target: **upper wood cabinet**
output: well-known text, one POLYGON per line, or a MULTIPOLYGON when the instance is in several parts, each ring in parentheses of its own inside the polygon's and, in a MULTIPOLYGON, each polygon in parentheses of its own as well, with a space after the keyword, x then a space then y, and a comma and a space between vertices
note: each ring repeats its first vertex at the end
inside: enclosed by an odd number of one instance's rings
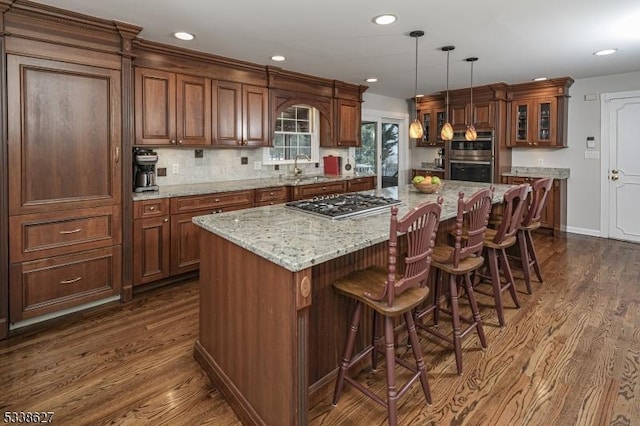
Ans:
POLYGON ((337 121, 336 126, 336 145, 343 147, 359 147, 361 144, 360 132, 361 118, 361 102, 356 100, 336 99, 336 117, 337 121))
POLYGON ((212 112, 212 144, 219 146, 232 146, 237 147, 248 146, 257 147, 270 145, 269 130, 269 93, 266 87, 223 81, 213 81, 212 88, 213 107, 212 112))
POLYGON ((511 86, 512 99, 511 106, 511 116, 510 147, 567 147, 568 106, 568 90, 574 80, 568 78, 563 78, 511 86))
POLYGON ((444 146, 444 142, 440 137, 440 132, 445 122, 445 107, 444 100, 440 97, 422 97, 418 102, 418 113, 423 126, 424 133, 421 139, 416 140, 416 146, 421 147, 444 146))
POLYGON ((211 143, 211 83, 210 79, 145 68, 135 68, 135 113, 136 145, 160 145, 193 146, 207 145, 211 143))
POLYGON ((9 214, 17 215, 113 205, 121 204, 121 142, 120 71, 65 62, 12 55, 7 55, 9 214))

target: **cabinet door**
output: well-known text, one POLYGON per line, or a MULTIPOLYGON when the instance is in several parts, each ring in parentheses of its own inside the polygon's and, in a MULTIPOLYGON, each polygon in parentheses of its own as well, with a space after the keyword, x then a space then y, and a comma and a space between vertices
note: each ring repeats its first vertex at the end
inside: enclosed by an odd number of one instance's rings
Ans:
POLYGON ((136 145, 169 145, 176 144, 176 79, 175 74, 163 71, 143 68, 135 68, 135 113, 136 145))
POLYGON ((222 146, 240 146, 242 142, 242 85, 238 83, 215 81, 212 84, 212 100, 213 104, 212 113, 212 144, 222 146))
POLYGON ((170 269, 171 275, 175 275, 190 271, 197 270, 199 266, 199 227, 192 222, 192 217, 200 215, 207 214, 210 212, 206 211, 205 212, 185 213, 171 216, 171 252, 170 269))
POLYGON ((169 216, 162 217, 134 220, 133 241, 133 275, 134 285, 151 282, 169 276, 170 270, 170 229, 169 216))
POLYGON ((473 108, 473 113, 472 117, 474 126, 478 129, 487 129, 495 127, 494 110, 493 103, 489 101, 488 102, 474 103, 473 108))
POLYGON ((177 114, 177 145, 209 145, 211 142, 211 84, 209 79, 178 74, 176 77, 177 95, 177 104, 176 108, 177 114))
POLYGON ((450 121, 453 128, 457 131, 465 131, 466 127, 469 120, 468 114, 468 110, 467 105, 450 105, 450 121))
POLYGON ((269 121, 268 108, 269 104, 268 95, 268 88, 248 85, 243 85, 242 90, 243 109, 242 130, 242 145, 249 146, 270 146, 269 133, 269 121))
POLYGON ((446 120, 446 110, 445 106, 440 108, 436 108, 433 112, 435 119, 431 127, 433 128, 432 140, 436 141, 440 145, 444 145, 444 142, 440 136, 441 132, 446 120))
POLYGON ((513 101, 512 106, 511 144, 514 146, 529 146, 532 142, 532 118, 533 112, 531 103, 528 99, 523 101, 513 101))
POLYGON ((7 55, 9 206, 10 215, 37 213, 121 204, 121 103, 120 72, 115 70, 12 55, 7 55))
POLYGON ((360 102, 352 100, 338 99, 336 103, 337 107, 337 145, 345 147, 359 147, 361 143, 360 138, 361 110, 361 106, 360 102))
POLYGON ((422 124, 424 133, 422 138, 416 140, 416 146, 421 147, 427 147, 432 145, 433 141, 430 133, 431 129, 431 125, 432 115, 431 110, 422 110, 418 112, 418 117, 422 124))
POLYGON ((375 189, 375 180, 374 176, 368 176, 366 177, 358 177, 347 181, 347 192, 354 192, 371 190, 375 189))
POLYGON ((549 146, 556 145, 557 125, 556 98, 544 98, 542 99, 536 99, 533 103, 535 110, 535 118, 533 135, 533 146, 549 146))

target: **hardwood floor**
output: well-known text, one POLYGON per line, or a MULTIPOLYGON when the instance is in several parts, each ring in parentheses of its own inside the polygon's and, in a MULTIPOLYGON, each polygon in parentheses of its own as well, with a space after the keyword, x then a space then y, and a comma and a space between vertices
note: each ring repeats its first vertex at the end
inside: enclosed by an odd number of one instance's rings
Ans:
MULTIPOLYGON (((427 407, 417 384, 398 404, 401 425, 631 425, 640 423, 640 245, 569 234, 565 237, 535 236, 545 282, 533 281, 534 295, 525 295, 523 280, 517 282, 522 307, 518 311, 506 298, 506 327, 499 329, 491 298, 478 296, 489 348, 481 351, 477 336, 471 335, 463 341, 464 375, 457 376, 453 351, 423 334, 422 342, 434 403, 427 407)), ((126 304, 112 304, 16 332, 7 340, 0 343, 0 408, 4 411, 54 411, 53 423, 64 425, 105 424, 234 425, 240 422, 191 356, 197 332, 198 284, 194 281, 145 293, 126 304)), ((332 382, 325 393, 314 398, 310 413, 310 425, 335 425, 386 424, 386 410, 347 385, 337 407, 331 405, 332 382)), ((374 373, 364 370, 361 377, 381 392, 385 385, 383 368, 374 373)))

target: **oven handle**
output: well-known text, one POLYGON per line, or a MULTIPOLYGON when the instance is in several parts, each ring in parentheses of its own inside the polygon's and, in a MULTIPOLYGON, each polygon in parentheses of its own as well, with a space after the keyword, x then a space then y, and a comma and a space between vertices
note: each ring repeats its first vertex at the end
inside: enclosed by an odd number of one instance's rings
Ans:
POLYGON ((491 161, 487 161, 467 160, 450 160, 450 163, 465 164, 473 164, 486 165, 490 165, 491 163, 491 161))

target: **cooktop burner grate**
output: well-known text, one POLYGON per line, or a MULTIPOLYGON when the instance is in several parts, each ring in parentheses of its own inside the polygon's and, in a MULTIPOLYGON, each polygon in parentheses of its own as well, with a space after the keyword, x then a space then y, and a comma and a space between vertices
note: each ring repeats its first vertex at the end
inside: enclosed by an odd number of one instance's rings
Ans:
POLYGON ((292 209, 334 219, 341 219, 358 215, 362 215, 380 210, 385 209, 395 204, 399 204, 400 200, 391 198, 364 194, 355 193, 353 194, 339 194, 326 196, 286 203, 285 206, 292 209))

